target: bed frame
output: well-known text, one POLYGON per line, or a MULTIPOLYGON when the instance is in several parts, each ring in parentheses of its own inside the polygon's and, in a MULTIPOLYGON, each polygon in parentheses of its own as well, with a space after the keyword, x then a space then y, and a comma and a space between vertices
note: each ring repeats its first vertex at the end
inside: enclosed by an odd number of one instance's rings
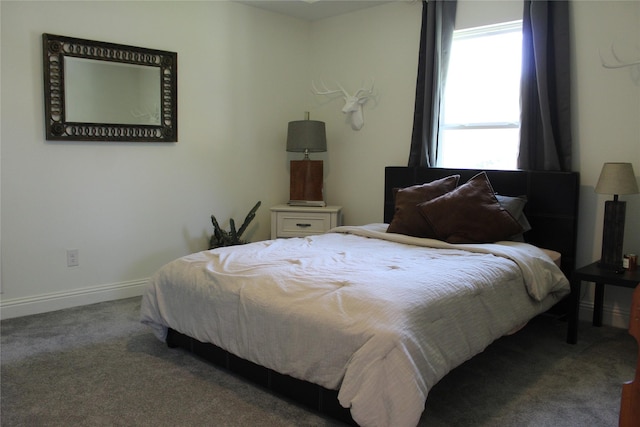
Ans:
MULTIPOLYGON (((493 171, 486 171, 495 191, 500 194, 514 196, 526 195, 529 200, 525 208, 525 213, 533 229, 525 235, 526 241, 539 246, 557 251, 562 254, 562 268, 567 276, 575 265, 579 184, 579 175, 573 172, 493 171)), ((181 347, 208 361, 307 408, 340 420, 348 424, 355 425, 348 409, 341 407, 337 399, 337 391, 324 388, 318 385, 296 379, 240 358, 210 343, 204 343, 169 328, 166 343, 170 348, 181 347)), ((384 222, 390 223, 394 212, 393 189, 428 182, 454 174, 460 174, 460 183, 463 183, 482 170, 402 167, 386 167, 385 172, 384 209, 384 222)))

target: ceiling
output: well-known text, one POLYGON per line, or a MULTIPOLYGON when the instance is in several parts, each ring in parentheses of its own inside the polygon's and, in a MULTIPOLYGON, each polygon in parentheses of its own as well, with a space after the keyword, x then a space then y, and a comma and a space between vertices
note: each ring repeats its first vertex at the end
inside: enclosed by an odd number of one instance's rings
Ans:
POLYGON ((313 21, 325 18, 331 17, 385 3, 389 3, 389 0, 234 0, 241 3, 278 13, 309 21, 313 21))

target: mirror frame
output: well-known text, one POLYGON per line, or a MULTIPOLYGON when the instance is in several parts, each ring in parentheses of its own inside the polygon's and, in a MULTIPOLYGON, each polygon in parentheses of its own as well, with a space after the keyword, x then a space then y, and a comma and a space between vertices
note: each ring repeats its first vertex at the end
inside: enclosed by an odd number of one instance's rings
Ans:
POLYGON ((46 140, 81 141, 170 142, 177 142, 177 53, 173 52, 95 41, 43 33, 44 92, 46 135, 46 140), (66 102, 65 94, 64 63, 65 56, 155 67, 160 69, 160 82, 161 116, 159 125, 94 123, 72 122, 66 120, 65 110, 66 102))

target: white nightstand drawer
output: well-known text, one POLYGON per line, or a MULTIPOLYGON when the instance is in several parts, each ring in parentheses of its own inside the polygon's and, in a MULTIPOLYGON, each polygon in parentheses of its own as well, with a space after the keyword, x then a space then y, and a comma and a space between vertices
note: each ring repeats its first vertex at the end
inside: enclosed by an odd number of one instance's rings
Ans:
POLYGON ((279 205, 271 208, 271 238, 288 237, 301 237, 324 233, 332 228, 342 224, 341 211, 341 207, 334 206, 320 207, 297 207, 285 205, 279 205))
POLYGON ((279 234, 283 237, 289 237, 298 236, 302 234, 315 234, 322 233, 330 229, 330 218, 328 215, 306 214, 296 214, 291 216, 283 214, 278 216, 278 226, 279 234))

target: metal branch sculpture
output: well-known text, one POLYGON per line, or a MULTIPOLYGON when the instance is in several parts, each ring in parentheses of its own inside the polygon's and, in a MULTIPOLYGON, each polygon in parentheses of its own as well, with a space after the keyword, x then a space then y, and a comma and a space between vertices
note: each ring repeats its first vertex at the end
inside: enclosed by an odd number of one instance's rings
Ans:
POLYGON ((256 212, 262 203, 259 200, 247 215, 240 229, 236 231, 234 219, 233 221, 232 217, 229 221, 230 225, 230 231, 223 230, 220 226, 215 216, 211 214, 211 219, 214 230, 214 234, 211 236, 209 244, 209 249, 214 249, 220 247, 238 245, 248 243, 240 238, 248 226, 255 217, 256 212))

